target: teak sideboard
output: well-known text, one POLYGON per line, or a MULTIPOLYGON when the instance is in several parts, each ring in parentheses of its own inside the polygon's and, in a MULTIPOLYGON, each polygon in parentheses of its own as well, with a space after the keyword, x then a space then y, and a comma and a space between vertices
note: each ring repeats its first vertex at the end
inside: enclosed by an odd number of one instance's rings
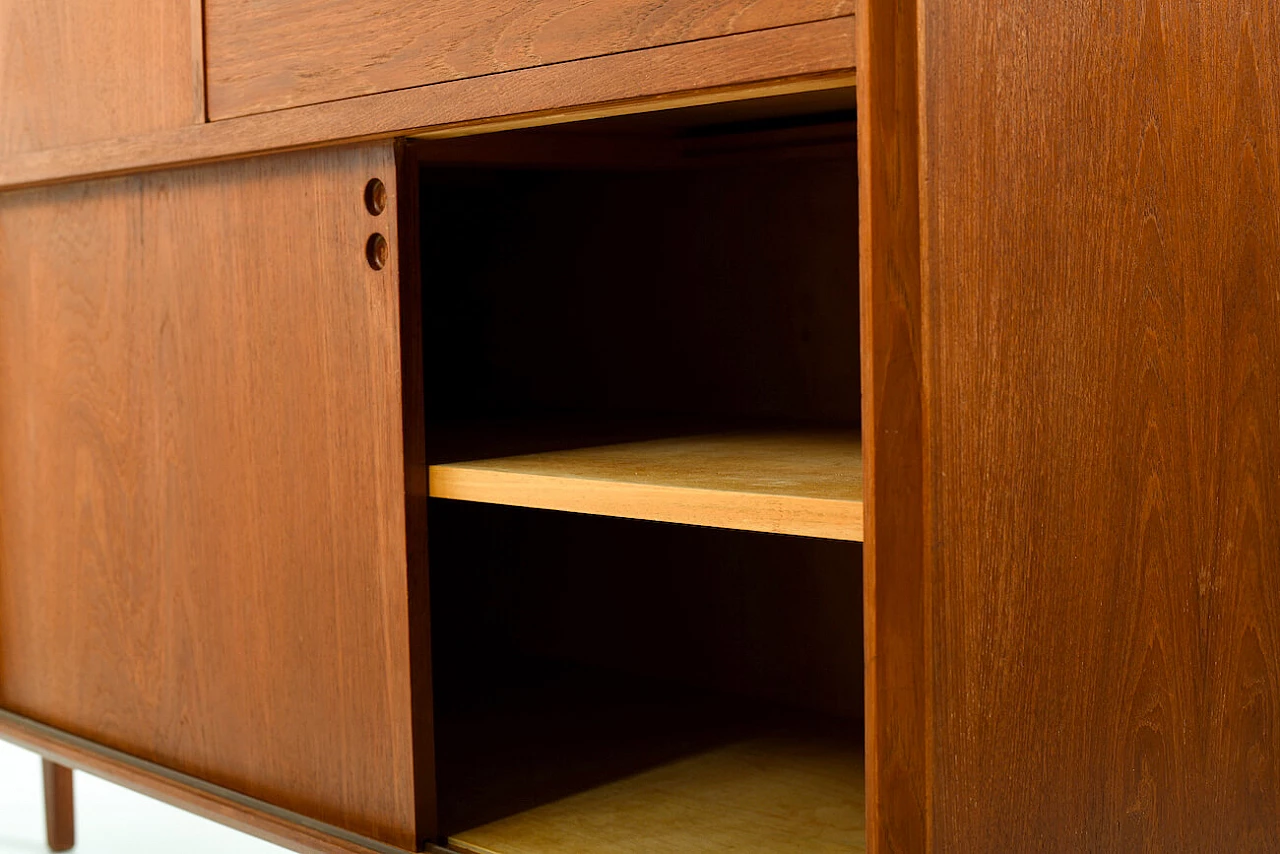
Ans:
POLYGON ((70 773, 79 768, 299 851, 518 854, 673 852, 1280 852, 1280 4, 1274 0, 1041 3, 980 0, 0 0, 0 736, 45 756, 52 847, 72 844, 70 773))

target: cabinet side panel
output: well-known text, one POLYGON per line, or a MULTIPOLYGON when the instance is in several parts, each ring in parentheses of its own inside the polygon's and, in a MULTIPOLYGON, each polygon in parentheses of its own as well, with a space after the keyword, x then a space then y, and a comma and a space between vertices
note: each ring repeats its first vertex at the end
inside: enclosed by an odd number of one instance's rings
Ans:
POLYGON ((858 11, 858 94, 864 487, 865 491, 864 605, 866 670, 867 838, 871 853, 926 851, 928 830, 927 659, 924 440, 922 401, 921 253, 916 21, 915 2, 863 0, 858 11))
POLYGON ((0 0, 0 157, 170 129, 204 121, 200 2, 191 0, 58 0, 54 2, 0 0))
POLYGON ((390 144, 290 155, 0 195, 0 706, 94 741, 361 834, 413 848, 415 836, 400 368, 395 163, 390 144), (389 189, 388 212, 375 220, 363 206, 365 182, 376 175, 389 189), (387 266, 376 273, 365 260, 365 240, 378 229, 392 244, 387 266))
POLYGON ((934 826, 938 851, 1280 851, 1280 266, 1280 7, 1268 0, 1047 3, 967 1, 925 3, 926 282, 928 475, 933 560, 934 826))

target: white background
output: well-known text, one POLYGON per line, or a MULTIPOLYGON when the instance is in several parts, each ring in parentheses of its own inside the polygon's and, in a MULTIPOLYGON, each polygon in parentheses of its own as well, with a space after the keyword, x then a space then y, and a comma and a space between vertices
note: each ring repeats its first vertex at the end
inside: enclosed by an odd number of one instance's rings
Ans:
MULTIPOLYGON (((156 854, 174 852, 181 854, 282 854, 285 850, 78 771, 74 777, 77 843, 74 852, 81 854, 156 854)), ((0 854, 46 854, 41 759, 37 756, 0 740, 0 854)))

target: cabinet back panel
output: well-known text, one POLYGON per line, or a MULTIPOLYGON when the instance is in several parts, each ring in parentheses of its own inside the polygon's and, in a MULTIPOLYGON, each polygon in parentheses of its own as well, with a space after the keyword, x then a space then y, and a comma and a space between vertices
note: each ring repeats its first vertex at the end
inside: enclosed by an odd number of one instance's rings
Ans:
POLYGON ((754 698, 776 704, 855 719, 862 717, 861 549, 855 544, 433 500, 430 508, 433 622, 441 668, 471 667, 473 660, 514 655, 562 659, 754 698))
POLYGON ((857 424, 859 412, 856 180, 852 159, 773 161, 714 168, 646 172, 426 169, 422 193, 428 418, 439 420, 573 411, 788 419, 857 424))

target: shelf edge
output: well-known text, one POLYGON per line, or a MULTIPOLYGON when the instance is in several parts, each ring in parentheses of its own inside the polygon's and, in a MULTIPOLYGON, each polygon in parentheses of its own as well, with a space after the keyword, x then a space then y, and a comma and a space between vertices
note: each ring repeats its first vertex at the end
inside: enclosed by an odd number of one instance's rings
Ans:
POLYGON ((429 467, 429 497, 649 521, 667 522, 717 528, 862 542, 863 532, 863 502, 693 488, 496 471, 460 463, 429 467))

